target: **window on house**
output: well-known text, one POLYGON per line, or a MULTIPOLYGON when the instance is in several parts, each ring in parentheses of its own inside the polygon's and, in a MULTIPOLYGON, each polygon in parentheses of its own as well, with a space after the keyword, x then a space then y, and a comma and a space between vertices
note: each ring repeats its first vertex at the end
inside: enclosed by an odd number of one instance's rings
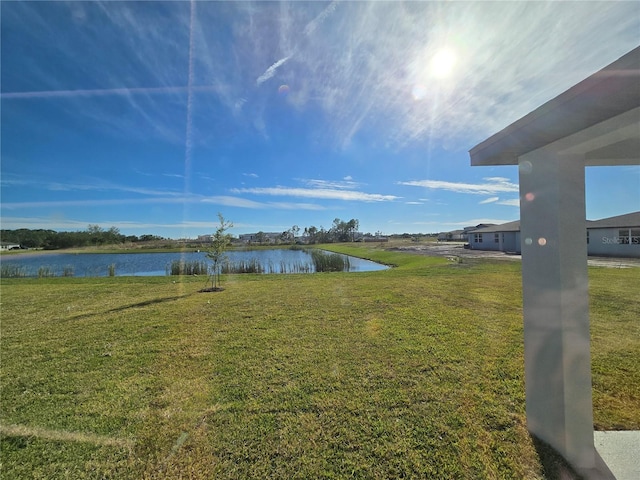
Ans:
POLYGON ((495 233, 494 236, 494 241, 495 243, 499 243, 500 241, 500 235, 499 233, 495 233))
POLYGON ((483 241, 482 235, 481 233, 479 233, 474 234, 474 239, 475 243, 482 243, 483 241))
POLYGON ((629 244, 630 242, 630 237, 629 232, 630 234, 630 229, 620 229, 618 234, 619 240, 619 244, 629 244))
POLYGON ((587 244, 589 244, 589 232, 587 229, 586 236, 587 244))
POLYGON ((631 229, 630 232, 630 243, 636 245, 640 245, 640 229, 631 229))

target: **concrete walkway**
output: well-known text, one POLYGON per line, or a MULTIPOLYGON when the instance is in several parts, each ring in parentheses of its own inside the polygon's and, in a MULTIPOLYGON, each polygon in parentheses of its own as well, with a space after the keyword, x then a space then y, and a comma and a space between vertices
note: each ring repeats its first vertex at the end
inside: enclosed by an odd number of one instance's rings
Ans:
POLYGON ((594 431, 594 442, 596 449, 609 468, 615 476, 617 480, 640 480, 640 431, 594 431))

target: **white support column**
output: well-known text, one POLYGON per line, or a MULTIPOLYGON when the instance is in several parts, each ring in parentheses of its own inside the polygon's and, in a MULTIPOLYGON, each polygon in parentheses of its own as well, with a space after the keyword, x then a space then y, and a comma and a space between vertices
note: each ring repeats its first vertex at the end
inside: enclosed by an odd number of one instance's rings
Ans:
POLYGON ((614 478, 595 450, 593 438, 593 426, 586 235, 584 158, 559 154, 548 147, 536 150, 520 157, 519 162, 525 357, 526 406, 529 431, 556 449, 586 478, 614 478))

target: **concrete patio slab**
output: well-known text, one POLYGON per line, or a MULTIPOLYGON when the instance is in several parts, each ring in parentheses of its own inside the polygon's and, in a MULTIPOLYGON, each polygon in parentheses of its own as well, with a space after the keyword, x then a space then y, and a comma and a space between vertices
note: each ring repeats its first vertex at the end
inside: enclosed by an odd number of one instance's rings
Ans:
POLYGON ((611 471, 615 476, 617 480, 636 480, 640 479, 640 431, 594 431, 594 442, 596 449, 611 471))

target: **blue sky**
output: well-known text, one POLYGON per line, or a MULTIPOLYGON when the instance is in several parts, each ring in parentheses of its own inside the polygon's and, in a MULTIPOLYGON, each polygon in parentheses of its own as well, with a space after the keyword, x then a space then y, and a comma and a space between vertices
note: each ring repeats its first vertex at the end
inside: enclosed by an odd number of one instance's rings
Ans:
MULTIPOLYGON (((517 167, 470 167, 468 149, 639 45, 640 13, 637 2, 291 2, 1 2, 1 228, 86 229, 89 224, 118 227, 123 234, 153 234, 177 238, 213 232, 219 212, 234 223, 233 234, 287 230, 293 225, 329 228, 334 218, 359 219, 361 232, 408 233, 447 231, 483 222, 499 223, 519 219, 517 167)), ((640 166, 587 169, 587 218, 596 219, 640 210, 640 166)))

